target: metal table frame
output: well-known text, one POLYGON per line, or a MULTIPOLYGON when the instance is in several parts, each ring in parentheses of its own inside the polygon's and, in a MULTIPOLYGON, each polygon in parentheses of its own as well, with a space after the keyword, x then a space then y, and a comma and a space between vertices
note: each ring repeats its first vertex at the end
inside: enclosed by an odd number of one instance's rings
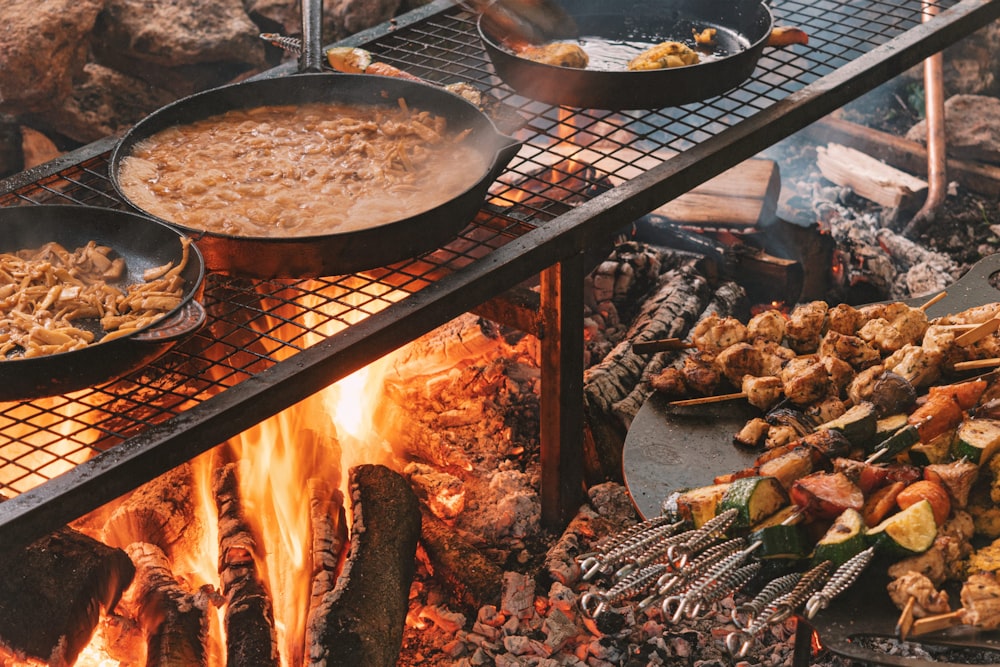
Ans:
MULTIPOLYGON (((780 141, 999 17, 1000 0, 963 0, 941 12, 933 21, 918 25, 777 102, 624 183, 577 206, 399 302, 296 354, 292 360, 277 364, 174 417, 153 426, 72 469, 0 505, 0 543, 10 546, 26 543, 86 513, 228 439, 444 323, 487 302, 528 279, 540 275, 542 290, 536 330, 542 340, 542 489, 543 521, 552 528, 567 521, 582 496, 581 456, 583 436, 582 321, 583 309, 581 289, 585 275, 584 250, 606 239, 628 223, 780 141)), ((111 137, 62 156, 52 162, 0 182, 0 196, 112 148, 111 137)), ((439 0, 383 26, 355 35, 342 44, 362 45, 453 7, 450 1, 439 0)), ((268 75, 282 75, 289 70, 280 66, 268 75)))

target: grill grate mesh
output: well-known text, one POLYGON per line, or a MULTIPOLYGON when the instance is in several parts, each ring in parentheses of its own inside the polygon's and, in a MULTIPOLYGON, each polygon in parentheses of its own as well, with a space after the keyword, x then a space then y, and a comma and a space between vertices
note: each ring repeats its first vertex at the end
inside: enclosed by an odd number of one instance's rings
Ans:
MULTIPOLYGON (((704 102, 660 110, 615 113, 553 107, 514 95, 496 78, 476 34, 474 16, 459 7, 449 8, 385 33, 364 46, 382 60, 435 83, 469 82, 502 101, 501 128, 524 140, 526 145, 491 191, 492 199, 454 242, 425 256, 366 274, 309 280, 254 281, 210 274, 205 287, 209 324, 156 362, 122 380, 68 395, 20 403, 0 404, 0 494, 14 497, 163 421, 170 419, 423 289, 443 277, 473 263, 594 194, 635 177, 766 108, 920 23, 920 2, 794 1, 775 2, 776 23, 800 26, 811 36, 809 46, 766 50, 751 80, 735 90, 704 102)), ((126 209, 114 192, 107 175, 108 153, 104 152, 0 195, 0 206, 70 204, 126 209)))

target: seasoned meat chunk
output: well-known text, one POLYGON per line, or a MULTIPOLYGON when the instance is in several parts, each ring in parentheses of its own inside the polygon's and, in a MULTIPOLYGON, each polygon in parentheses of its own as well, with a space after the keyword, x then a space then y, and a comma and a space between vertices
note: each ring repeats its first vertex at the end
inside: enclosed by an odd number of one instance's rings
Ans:
POLYGON ((882 362, 886 370, 890 370, 903 377, 915 387, 923 387, 930 386, 939 378, 941 373, 942 357, 941 353, 918 346, 908 344, 893 353, 882 362))
POLYGON ((807 405, 819 400, 831 394, 834 389, 825 365, 821 361, 817 361, 784 381, 783 390, 787 399, 796 405, 807 405))
POLYGON ((642 52, 628 63, 628 70, 653 70, 684 66, 699 63, 699 56, 695 51, 683 43, 672 41, 665 41, 642 52))
POLYGON ((839 395, 843 392, 851 381, 855 376, 854 368, 847 362, 836 356, 825 355, 820 357, 820 360, 824 365, 827 371, 835 393, 839 395))
POLYGON ((858 329, 863 323, 864 319, 860 311, 848 304, 837 304, 829 309, 827 316, 827 326, 828 330, 851 336, 855 335, 858 329))
POLYGON ((715 358, 715 362, 720 371, 734 387, 740 387, 745 375, 758 376, 762 373, 763 363, 761 352, 758 348, 748 343, 743 342, 731 345, 719 352, 715 358))
POLYGON ((787 363, 796 357, 796 353, 789 348, 774 342, 757 340, 753 343, 761 350, 762 360, 762 375, 779 375, 787 363))
POLYGON ((962 620, 967 624, 986 630, 990 630, 1000 627, 1000 584, 997 580, 995 573, 970 574, 962 589, 960 595, 963 611, 962 620))
POLYGON ((946 612, 950 610, 947 593, 943 591, 938 591, 930 579, 918 572, 908 572, 888 584, 888 590, 890 597, 897 607, 903 609, 912 597, 915 601, 913 608, 913 617, 920 618, 946 612))
POLYGON ((555 42, 546 44, 526 47, 518 51, 518 56, 539 63, 570 68, 585 69, 589 63, 589 58, 585 51, 578 45, 572 43, 555 42))
POLYGON ((856 370, 862 370, 880 361, 881 357, 878 350, 858 336, 847 335, 832 331, 828 331, 823 337, 819 345, 818 351, 820 355, 836 357, 848 363, 856 370))
POLYGON ((721 317, 713 313, 700 320, 694 327, 691 334, 691 341, 699 350, 716 354, 728 346, 746 341, 747 337, 747 327, 736 318, 728 317, 721 317))
POLYGON ((667 367, 658 374, 650 377, 650 384, 653 389, 668 396, 678 398, 686 395, 688 391, 685 381, 685 375, 680 369, 673 367, 667 367))
POLYGON ((685 385, 691 393, 705 396, 713 394, 720 383, 721 375, 713 362, 713 356, 702 353, 694 353, 685 358, 683 367, 684 381, 685 385))
POLYGON ((822 336, 827 312, 829 308, 827 303, 823 301, 813 301, 808 303, 800 305, 793 309, 786 325, 786 337, 789 347, 801 354, 816 351, 822 336))
POLYGON ((764 442, 770 428, 768 423, 762 418, 756 417, 747 421, 737 434, 734 437, 734 442, 740 445, 752 448, 760 447, 764 442))
POLYGON ((860 371, 849 384, 847 388, 847 394, 848 398, 852 403, 857 404, 871 400, 874 389, 880 377, 885 371, 885 367, 881 365, 875 365, 860 371))
POLYGON ((886 320, 882 318, 875 318, 867 321, 858 331, 857 336, 884 354, 890 354, 901 348, 906 342, 903 336, 886 320))
POLYGON ((775 376, 762 376, 756 377, 748 375, 743 378, 742 390, 747 396, 747 402, 765 412, 778 403, 782 396, 783 386, 781 379, 775 376))
POLYGON ((775 343, 781 343, 785 335, 786 318, 783 314, 775 310, 765 310, 752 317, 747 324, 748 339, 752 342, 764 341, 775 343))

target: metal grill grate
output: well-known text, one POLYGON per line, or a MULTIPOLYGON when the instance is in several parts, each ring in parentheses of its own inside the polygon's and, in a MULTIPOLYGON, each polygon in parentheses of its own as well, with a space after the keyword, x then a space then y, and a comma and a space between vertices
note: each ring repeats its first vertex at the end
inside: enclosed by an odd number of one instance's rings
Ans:
MULTIPOLYGON (((0 404, 0 494, 13 497, 49 480, 80 463, 235 387, 383 310, 458 272, 588 199, 646 173, 680 153, 720 134, 920 24, 920 2, 823 1, 785 1, 774 3, 778 23, 800 26, 811 36, 809 46, 766 50, 751 80, 724 95, 684 107, 618 113, 553 107, 516 96, 496 78, 476 34, 474 16, 459 7, 439 6, 413 20, 372 33, 362 45, 382 60, 436 83, 465 81, 489 92, 504 104, 499 124, 525 142, 525 146, 491 190, 491 200, 454 242, 422 257, 367 274, 298 281, 251 281, 210 274, 206 290, 209 325, 152 365, 123 380, 66 396, 15 404, 0 404)), ((70 204, 124 208, 107 179, 107 143, 100 152, 51 174, 0 191, 0 206, 70 204)), ((254 400, 254 391, 237 400, 254 400)), ((181 428, 199 429, 198 422, 181 428)), ((254 410, 263 418, 268 409, 254 410)))

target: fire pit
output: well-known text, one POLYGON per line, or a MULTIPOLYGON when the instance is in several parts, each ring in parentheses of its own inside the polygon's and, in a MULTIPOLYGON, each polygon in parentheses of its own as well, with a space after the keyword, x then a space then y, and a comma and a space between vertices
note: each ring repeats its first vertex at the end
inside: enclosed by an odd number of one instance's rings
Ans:
MULTIPOLYGON (((120 382, 45 401, 2 405, 0 491, 13 498, 0 505, 0 534, 8 547, 25 545, 215 447, 471 308, 486 307, 542 337, 541 512, 546 526, 565 525, 579 506, 583 475, 581 417, 558 407, 581 402, 579 380, 583 345, 577 324, 584 308, 574 291, 589 267, 581 250, 601 243, 643 215, 740 162, 995 17, 1000 7, 964 1, 949 7, 934 25, 921 26, 918 7, 824 5, 819 18, 814 3, 777 4, 776 14, 812 33, 810 48, 783 51, 762 59, 756 78, 722 96, 680 108, 613 114, 583 110, 556 109, 513 95, 494 78, 476 40, 474 16, 447 3, 435 3, 369 35, 374 55, 433 82, 466 81, 490 91, 503 103, 510 130, 527 144, 492 189, 490 200, 455 242, 414 260, 358 275, 295 280, 248 281, 210 274, 206 283, 207 327, 158 362, 120 382), (542 271, 541 310, 492 299, 542 271), (839 14, 852 28, 851 40, 826 32, 829 16, 839 14), (569 211, 563 201, 569 186, 586 193, 569 211), (533 177, 546 169, 551 186, 539 188, 533 177), (588 165, 588 171, 569 166, 567 159, 588 165)), ((106 176, 110 142, 105 140, 28 174, 19 175, 0 185, 0 205, 91 204, 123 209, 106 176)))

